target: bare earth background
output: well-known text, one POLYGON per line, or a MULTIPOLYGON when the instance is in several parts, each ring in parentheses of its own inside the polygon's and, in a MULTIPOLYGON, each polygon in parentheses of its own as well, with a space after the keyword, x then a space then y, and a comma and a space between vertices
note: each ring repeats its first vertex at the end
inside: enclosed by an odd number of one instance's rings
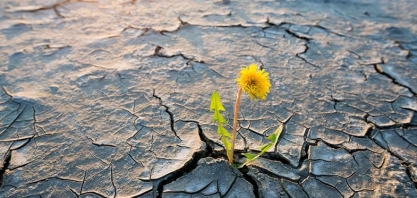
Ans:
POLYGON ((0 197, 286 197, 417 197, 417 0, 341 0, 241 1, 189 0, 168 1, 84 0, 0 0, 0 197), (243 100, 239 125, 238 154, 253 149, 265 142, 265 136, 273 132, 281 123, 285 123, 285 129, 276 147, 261 159, 239 172, 223 161, 224 153, 209 111, 209 99, 213 90, 218 90, 227 109, 226 116, 231 118, 236 90, 235 79, 240 68, 250 63, 258 63, 270 73, 272 89, 265 102, 251 102, 246 95, 243 100))

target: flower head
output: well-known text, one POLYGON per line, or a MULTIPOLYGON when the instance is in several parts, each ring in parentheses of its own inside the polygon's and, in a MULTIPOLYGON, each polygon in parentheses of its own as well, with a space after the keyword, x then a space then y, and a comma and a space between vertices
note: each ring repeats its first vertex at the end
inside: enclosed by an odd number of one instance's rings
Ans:
POLYGON ((239 78, 236 79, 238 86, 242 88, 243 91, 247 93, 250 97, 252 99, 259 99, 264 100, 269 92, 270 86, 271 86, 268 75, 268 72, 263 71, 265 69, 259 70, 257 64, 250 64, 250 65, 242 69, 241 69, 239 78))

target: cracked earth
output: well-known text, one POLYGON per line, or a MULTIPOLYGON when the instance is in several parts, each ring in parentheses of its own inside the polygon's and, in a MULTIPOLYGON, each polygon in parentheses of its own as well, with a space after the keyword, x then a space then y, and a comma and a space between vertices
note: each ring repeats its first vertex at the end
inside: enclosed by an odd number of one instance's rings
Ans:
POLYGON ((297 197, 417 197, 417 0, 350 0, 236 1, 204 0, 170 1, 132 0, 2 0, 0 7, 0 197, 297 197), (251 63, 257 63, 270 73, 272 88, 265 102, 252 102, 246 95, 242 100, 236 149, 238 158, 244 152, 256 149, 282 123, 285 127, 276 147, 248 166, 239 171, 228 164, 209 111, 210 94, 215 89, 221 94, 227 118, 231 119, 236 91, 235 79, 240 68, 251 63))

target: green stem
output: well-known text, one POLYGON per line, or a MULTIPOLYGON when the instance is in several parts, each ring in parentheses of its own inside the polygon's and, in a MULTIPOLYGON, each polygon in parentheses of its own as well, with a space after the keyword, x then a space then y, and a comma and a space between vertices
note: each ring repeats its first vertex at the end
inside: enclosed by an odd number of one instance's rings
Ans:
POLYGON ((234 117, 233 128, 231 144, 231 148, 230 152, 228 156, 229 156, 229 164, 233 165, 233 161, 234 153, 235 144, 237 133, 237 125, 238 111, 240 103, 241 93, 242 95, 242 88, 240 87, 237 94, 235 106, 234 113, 234 117))

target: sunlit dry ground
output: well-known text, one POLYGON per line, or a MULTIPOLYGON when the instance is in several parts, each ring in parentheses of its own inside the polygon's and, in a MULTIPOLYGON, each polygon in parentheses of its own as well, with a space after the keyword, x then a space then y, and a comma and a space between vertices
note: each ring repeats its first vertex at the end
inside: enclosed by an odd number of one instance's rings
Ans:
POLYGON ((199 197, 417 197, 417 0, 365 0, 228 1, 180 0, 176 1, 70 0, 1 0, 0 5, 0 167, 1 184, 0 197, 199 197), (246 95, 242 100, 237 147, 238 154, 255 148, 283 122, 286 126, 277 146, 261 159, 241 171, 234 169, 223 160, 224 152, 208 111, 211 92, 216 89, 221 94, 227 117, 231 118, 236 90, 235 79, 241 67, 256 62, 270 73, 272 89, 265 102, 251 102, 246 95))

